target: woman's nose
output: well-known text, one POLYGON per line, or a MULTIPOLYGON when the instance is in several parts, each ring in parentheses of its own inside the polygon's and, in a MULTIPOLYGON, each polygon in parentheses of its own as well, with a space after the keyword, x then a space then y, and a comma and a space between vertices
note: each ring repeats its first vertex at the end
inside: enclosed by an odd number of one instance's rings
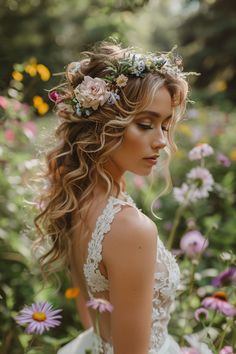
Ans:
POLYGON ((156 133, 152 141, 152 148, 155 149, 164 149, 166 147, 167 143, 167 139, 163 132, 161 132, 157 134, 156 133))

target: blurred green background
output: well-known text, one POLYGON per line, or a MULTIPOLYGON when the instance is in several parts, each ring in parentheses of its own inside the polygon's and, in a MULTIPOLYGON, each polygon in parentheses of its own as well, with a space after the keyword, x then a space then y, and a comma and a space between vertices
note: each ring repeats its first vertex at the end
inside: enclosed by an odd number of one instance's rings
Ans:
MULTIPOLYGON (((41 353, 53 354, 60 345, 77 335, 82 328, 79 318, 75 311, 75 301, 65 296, 65 290, 71 286, 65 275, 59 274, 61 288, 54 281, 42 290, 42 279, 34 256, 30 250, 31 241, 34 237, 32 222, 35 210, 30 203, 37 192, 31 179, 37 174, 44 149, 54 142, 52 134, 57 121, 51 110, 52 106, 48 99, 46 91, 58 83, 58 76, 52 74, 63 72, 67 64, 78 59, 80 51, 88 49, 97 41, 112 38, 122 41, 126 45, 132 45, 152 51, 168 51, 177 43, 179 54, 183 57, 185 70, 200 72, 201 76, 191 79, 192 92, 191 97, 196 103, 188 108, 185 122, 179 127, 177 138, 179 149, 171 169, 174 186, 180 186, 189 170, 194 164, 187 159, 188 151, 198 143, 208 143, 214 147, 215 155, 209 159, 209 168, 215 179, 215 188, 209 199, 201 201, 184 212, 179 221, 173 247, 178 250, 181 235, 193 225, 204 234, 210 234, 210 247, 200 268, 205 270, 214 269, 212 275, 223 269, 224 265, 219 263, 219 255, 222 250, 229 251, 235 249, 236 213, 235 209, 236 133, 235 115, 236 83, 236 2, 232 0, 116 0, 1 0, 0 13, 0 160, 0 250, 1 254, 0 263, 0 350, 1 354, 20 354, 25 352, 31 338, 14 322, 14 317, 23 306, 39 300, 46 300, 63 309, 63 325, 36 339, 28 353, 34 354, 41 353), (229 164, 223 165, 218 154, 224 154, 229 164)), ((196 293, 183 301, 187 308, 178 303, 177 316, 171 326, 171 330, 182 343, 184 334, 192 333, 198 325, 194 321, 192 313, 199 305, 198 288, 207 285, 211 292, 210 279, 201 279, 195 282, 196 293), (187 311, 187 318, 179 318, 187 311)), ((128 175, 128 187, 140 208, 151 217, 150 205, 160 188, 153 178, 138 179, 128 175)), ((172 194, 167 194, 156 204, 158 214, 163 220, 157 222, 161 238, 167 239, 175 218, 177 206, 172 194)), ((216 327, 220 330, 224 323, 219 318, 216 327)), ((188 262, 184 259, 183 267, 189 268, 188 262)))

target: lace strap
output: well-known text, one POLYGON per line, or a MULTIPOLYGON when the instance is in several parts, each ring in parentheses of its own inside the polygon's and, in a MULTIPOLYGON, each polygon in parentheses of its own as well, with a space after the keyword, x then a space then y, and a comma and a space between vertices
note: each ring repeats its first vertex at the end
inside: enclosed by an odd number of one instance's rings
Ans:
POLYGON ((123 200, 110 196, 106 205, 102 213, 98 218, 93 232, 90 240, 88 244, 88 254, 86 262, 84 265, 84 272, 87 283, 90 289, 95 292, 102 291, 108 289, 108 280, 99 272, 98 266, 102 259, 102 242, 105 234, 110 231, 112 223, 116 214, 120 211, 123 205, 129 205, 137 209, 136 205, 130 196, 126 192, 125 194, 126 200, 123 200))

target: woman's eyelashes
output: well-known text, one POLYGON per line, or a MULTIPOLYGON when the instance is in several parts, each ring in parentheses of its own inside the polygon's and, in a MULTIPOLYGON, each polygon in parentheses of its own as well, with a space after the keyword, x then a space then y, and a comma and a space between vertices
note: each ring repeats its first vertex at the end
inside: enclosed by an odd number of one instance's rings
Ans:
MULTIPOLYGON (((149 129, 153 129, 154 128, 150 125, 139 123, 136 124, 142 129, 145 130, 149 129)), ((162 126, 162 130, 166 132, 168 132, 168 130, 169 130, 167 126, 162 126)))

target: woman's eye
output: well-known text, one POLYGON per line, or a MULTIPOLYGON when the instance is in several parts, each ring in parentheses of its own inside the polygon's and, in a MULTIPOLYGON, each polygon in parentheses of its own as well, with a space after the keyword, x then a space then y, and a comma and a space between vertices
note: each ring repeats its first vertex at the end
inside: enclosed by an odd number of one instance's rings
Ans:
POLYGON ((137 125, 142 129, 151 129, 153 128, 149 125, 138 123, 137 125))

